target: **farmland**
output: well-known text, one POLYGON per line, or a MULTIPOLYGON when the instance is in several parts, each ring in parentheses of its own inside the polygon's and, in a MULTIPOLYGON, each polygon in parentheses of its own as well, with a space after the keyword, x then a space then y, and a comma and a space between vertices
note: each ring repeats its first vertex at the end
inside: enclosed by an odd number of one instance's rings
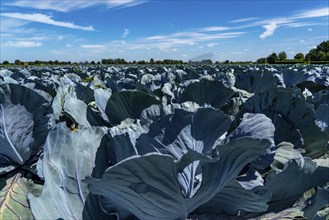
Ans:
POLYGON ((236 219, 266 218, 277 219, 290 218, 325 219, 329 214, 329 144, 329 67, 324 65, 223 65, 104 65, 5 66, 0 71, 0 175, 0 219, 9 219, 212 219, 225 218, 236 219))

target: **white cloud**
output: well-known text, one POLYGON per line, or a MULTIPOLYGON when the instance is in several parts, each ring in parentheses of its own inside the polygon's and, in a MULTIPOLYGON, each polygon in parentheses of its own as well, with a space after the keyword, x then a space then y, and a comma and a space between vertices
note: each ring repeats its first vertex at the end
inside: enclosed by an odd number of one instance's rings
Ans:
POLYGON ((91 7, 104 5, 108 8, 119 7, 129 7, 141 4, 147 1, 143 0, 105 0, 107 1, 101 0, 84 1, 68 0, 64 0, 60 1, 56 0, 38 1, 33 1, 19 0, 11 3, 6 3, 5 5, 15 6, 43 10, 50 10, 63 12, 67 12, 81 9, 91 7))
POLYGON ((246 32, 203 32, 208 28, 202 28, 192 31, 190 29, 180 32, 176 32, 163 35, 155 35, 141 38, 137 39, 126 40, 124 44, 122 44, 122 40, 116 40, 101 44, 101 46, 94 46, 88 45, 83 48, 105 49, 101 51, 106 51, 110 53, 113 51, 123 49, 126 51, 129 50, 134 50, 138 51, 145 50, 149 51, 154 49, 162 51, 167 53, 175 51, 181 51, 180 49, 183 47, 196 45, 202 48, 207 47, 213 47, 218 44, 217 42, 223 39, 229 39, 238 37, 242 36, 246 32))
POLYGON ((130 33, 130 30, 128 29, 124 29, 124 31, 122 35, 123 38, 127 38, 130 33))
POLYGON ((66 47, 69 48, 70 48, 74 46, 71 44, 66 44, 66 47))
POLYGON ((301 19, 304 18, 311 18, 320 17, 329 16, 329 7, 327 7, 323 8, 316 9, 305 11, 294 16, 293 18, 301 19))
POLYGON ((209 44, 214 43, 213 41, 217 40, 235 38, 240 36, 244 34, 246 32, 227 32, 223 33, 215 32, 203 32, 201 31, 205 29, 199 29, 199 31, 186 31, 164 35, 157 35, 148 37, 141 39, 140 38, 140 43, 143 43, 149 45, 153 45, 153 47, 158 47, 167 48, 187 45, 191 46, 196 44, 197 43, 207 43, 209 44))
POLYGON ((80 26, 70 22, 56 21, 51 18, 53 17, 44 14, 38 13, 29 14, 15 13, 1 13, 0 15, 6 17, 24 20, 34 22, 42 23, 56 26, 74 29, 78 29, 88 31, 92 31, 95 29, 91 26, 80 26))
POLYGON ((312 28, 308 28, 307 31, 312 31, 313 29, 312 28))
POLYGON ((81 48, 88 49, 103 49, 107 48, 103 45, 97 44, 91 44, 87 45, 81 45, 81 48))
POLYGON ((24 48, 41 47, 42 45, 42 43, 41 42, 29 41, 18 41, 12 42, 14 41, 9 41, 3 45, 6 47, 9 47, 24 48))
POLYGON ((220 31, 224 31, 232 29, 230 27, 220 26, 211 26, 209 27, 202 28, 198 29, 194 29, 199 32, 207 32, 220 31))
POLYGON ((237 51, 235 52, 231 52, 231 54, 236 55, 242 54, 242 52, 241 51, 237 51))
POLYGON ((12 18, 2 17, 0 20, 1 29, 1 33, 4 32, 9 32, 11 33, 16 32, 25 25, 29 23, 28 21, 19 20, 12 18))
POLYGON ((219 44, 217 43, 209 43, 208 42, 207 47, 213 47, 219 44))
POLYGON ((237 23, 251 21, 256 20, 259 18, 257 17, 249 17, 251 18, 246 18, 234 20, 230 21, 230 23, 237 23))
POLYGON ((65 38, 64 37, 60 35, 57 37, 57 41, 61 41, 65 38))
POLYGON ((316 23, 300 22, 291 22, 293 23, 289 23, 285 24, 285 26, 295 28, 304 27, 317 25, 316 23))
POLYGON ((273 22, 272 22, 268 24, 261 27, 265 28, 265 32, 263 32, 260 36, 260 38, 264 39, 268 37, 269 36, 273 35, 274 31, 279 27, 277 23, 273 22))
POLYGON ((298 42, 303 43, 305 42, 305 40, 301 40, 298 42))
POLYGON ((298 20, 310 18, 324 17, 329 16, 329 7, 324 7, 326 8, 315 9, 302 12, 303 13, 296 14, 292 16, 284 18, 276 18, 262 21, 251 24, 251 26, 255 26, 265 24, 261 27, 265 28, 265 32, 260 35, 260 38, 264 39, 265 38, 274 34, 275 30, 282 26, 295 28, 298 27, 302 27, 314 25, 321 25, 317 23, 298 22, 298 20))
POLYGON ((13 40, 20 41, 43 41, 48 40, 51 38, 48 36, 32 36, 30 37, 20 37, 12 38, 13 40))

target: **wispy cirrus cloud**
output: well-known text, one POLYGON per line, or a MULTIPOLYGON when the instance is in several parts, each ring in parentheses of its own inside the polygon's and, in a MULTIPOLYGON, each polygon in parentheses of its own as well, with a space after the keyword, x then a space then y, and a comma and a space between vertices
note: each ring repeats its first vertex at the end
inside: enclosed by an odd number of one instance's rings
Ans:
POLYGON ((262 25, 262 26, 265 30, 259 37, 263 39, 264 39, 274 34, 275 30, 282 26, 291 27, 302 27, 306 26, 317 25, 316 23, 302 22, 299 21, 312 18, 324 17, 328 17, 329 15, 329 7, 323 7, 325 8, 313 9, 309 10, 295 14, 295 15, 284 18, 277 18, 265 20, 251 24, 254 25, 262 25))
POLYGON ((230 23, 238 23, 252 21, 259 19, 258 17, 249 17, 251 18, 246 18, 234 20, 230 21, 230 23))
POLYGON ((60 1, 56 0, 38 1, 24 0, 19 0, 9 3, 4 4, 6 5, 20 7, 30 8, 42 10, 49 10, 62 12, 66 12, 92 7, 104 5, 108 8, 121 7, 130 7, 141 4, 146 2, 146 0, 91 0, 93 1, 81 0, 78 1, 74 0, 64 0, 60 1))
POLYGON ((3 45, 6 47, 9 47, 24 48, 41 47, 43 44, 41 42, 29 41, 18 41, 12 42, 14 41, 9 41, 3 45))
POLYGON ((224 39, 236 38, 241 36, 246 32, 226 32, 222 33, 218 32, 214 33, 213 32, 209 33, 205 32, 195 32, 183 31, 185 32, 174 33, 166 35, 157 35, 148 37, 141 39, 137 42, 141 45, 146 45, 151 48, 158 48, 164 51, 171 48, 176 47, 186 46, 190 46, 201 43, 205 43, 211 46, 215 46, 215 42, 224 39))
POLYGON ((209 32, 222 31, 226 31, 232 29, 232 27, 220 26, 212 26, 203 28, 197 29, 195 29, 195 31, 200 32, 209 32))
POLYGON ((105 49, 107 48, 103 45, 99 44, 89 44, 85 45, 81 45, 81 48, 86 49, 105 49))
POLYGON ((205 27, 203 28, 196 29, 193 31, 189 30, 189 29, 178 32, 161 35, 155 35, 143 37, 137 39, 125 40, 126 41, 119 40, 115 40, 101 44, 88 44, 80 45, 80 49, 88 49, 93 52, 100 54, 109 54, 114 52, 131 51, 143 51, 158 50, 162 52, 171 53, 179 51, 187 46, 191 46, 195 45, 200 46, 201 44, 205 45, 201 47, 211 48, 216 46, 220 40, 230 39, 242 36, 246 32, 230 32, 214 31, 208 32, 207 30, 211 27, 205 27))
POLYGON ((225 39, 238 37, 244 34, 246 32, 216 32, 214 31, 210 32, 207 30, 214 27, 206 27, 204 28, 196 29, 193 31, 187 31, 177 32, 165 35, 157 35, 146 37, 145 40, 150 41, 156 41, 161 43, 170 42, 180 44, 180 43, 190 45, 192 45, 197 42, 203 42, 212 40, 225 39))
POLYGON ((88 31, 92 31, 94 30, 93 26, 85 26, 75 25, 75 24, 71 22, 61 21, 57 21, 53 19, 51 18, 53 17, 44 14, 38 13, 27 14, 21 13, 1 13, 0 16, 18 19, 27 21, 34 22, 42 23, 56 26, 68 28, 72 29, 76 29, 88 31))
POLYGON ((211 47, 210 48, 218 45, 218 43, 209 43, 208 42, 207 47, 211 47))
POLYGON ((310 18, 320 17, 329 16, 329 7, 325 7, 323 8, 315 9, 306 11, 299 13, 292 17, 293 18, 295 19, 310 18))

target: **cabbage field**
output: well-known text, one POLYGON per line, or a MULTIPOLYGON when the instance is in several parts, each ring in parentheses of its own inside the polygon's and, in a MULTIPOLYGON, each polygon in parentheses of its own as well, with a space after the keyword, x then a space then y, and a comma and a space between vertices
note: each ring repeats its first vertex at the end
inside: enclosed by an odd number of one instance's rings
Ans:
POLYGON ((179 66, 149 65, 141 66, 74 65, 70 66, 7 66, 0 69, 0 219, 140 219, 145 220, 206 219, 329 219, 329 66, 295 65, 249 65, 179 66))

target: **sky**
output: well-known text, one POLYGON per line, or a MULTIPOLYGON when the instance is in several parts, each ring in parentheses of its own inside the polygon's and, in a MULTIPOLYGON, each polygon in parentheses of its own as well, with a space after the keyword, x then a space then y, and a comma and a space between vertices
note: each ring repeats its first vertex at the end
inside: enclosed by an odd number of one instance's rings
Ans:
POLYGON ((254 61, 275 52, 285 51, 289 58, 293 58, 295 54, 301 52, 305 54, 321 42, 329 39, 329 0, 307 0, 245 1, 161 0, 91 0, 87 1, 71 0, 1 0, 0 23, 0 62, 7 60, 11 62, 17 59, 22 61, 47 60, 74 61, 98 61, 104 58, 123 58, 129 61, 138 60, 148 60, 152 57, 156 60, 171 59, 179 59, 184 61, 201 59, 245 61, 254 61))

